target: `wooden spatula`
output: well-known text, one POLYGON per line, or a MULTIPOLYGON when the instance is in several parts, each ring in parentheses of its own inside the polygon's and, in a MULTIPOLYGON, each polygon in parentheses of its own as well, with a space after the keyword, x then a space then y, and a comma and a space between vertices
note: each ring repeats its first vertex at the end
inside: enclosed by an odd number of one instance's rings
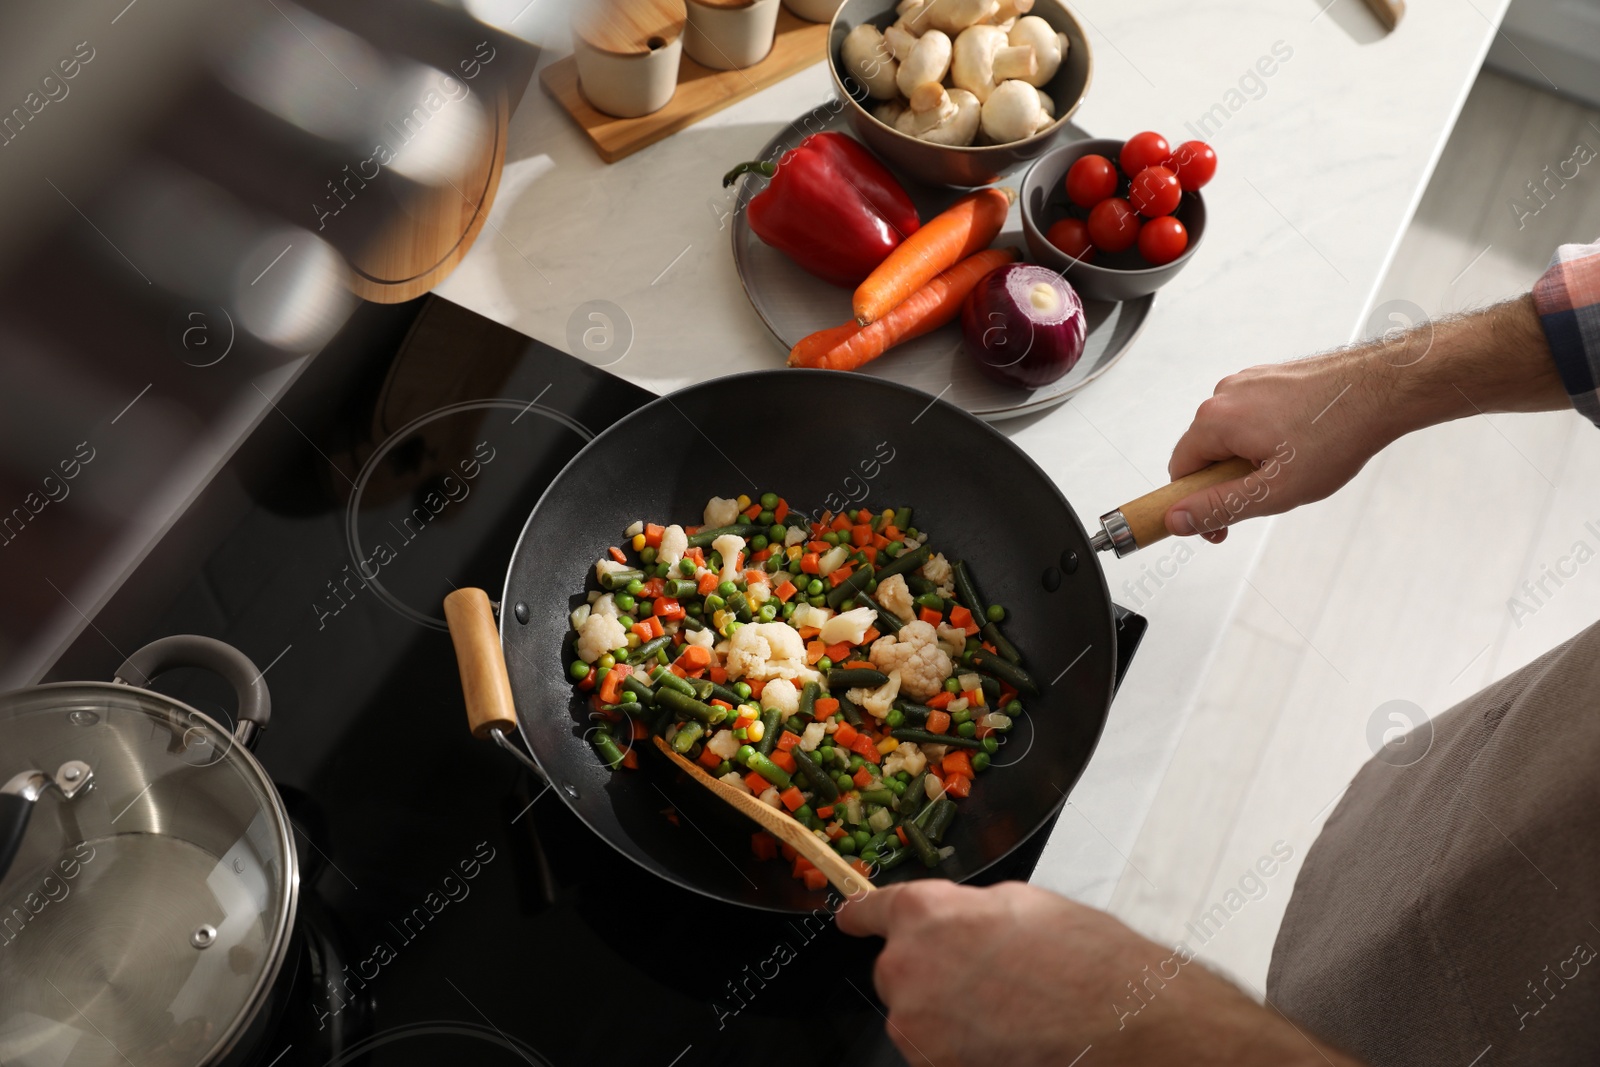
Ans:
POLYGON ((833 886, 850 899, 874 889, 870 881, 855 870, 831 847, 820 840, 809 830, 788 815, 763 803, 751 794, 735 789, 711 776, 704 769, 675 751, 665 739, 658 736, 653 738, 658 749, 698 782, 795 849, 822 872, 833 886))
POLYGON ((1367 5, 1387 31, 1394 31, 1404 14, 1405 8, 1404 0, 1366 0, 1367 5))

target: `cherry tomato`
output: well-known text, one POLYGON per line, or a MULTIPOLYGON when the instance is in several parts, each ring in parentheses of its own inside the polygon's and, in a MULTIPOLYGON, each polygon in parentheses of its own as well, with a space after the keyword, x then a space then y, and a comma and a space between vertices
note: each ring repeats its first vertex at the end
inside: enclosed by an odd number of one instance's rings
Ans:
POLYGON ((1088 154, 1075 161, 1066 173, 1065 186, 1068 198, 1075 204, 1084 208, 1091 208, 1103 200, 1115 195, 1119 180, 1115 167, 1109 159, 1097 154, 1088 154))
POLYGON ((1146 261, 1155 266, 1160 266, 1171 262, 1180 256, 1187 248, 1188 238, 1186 229, 1178 219, 1170 216, 1162 216, 1148 221, 1140 229, 1137 240, 1140 253, 1146 261))
POLYGON ((1095 249, 1089 237, 1088 227, 1083 220, 1068 217, 1060 220, 1052 225, 1045 236, 1050 243, 1067 255, 1085 262, 1091 262, 1095 255, 1095 249))
POLYGON ((1158 133, 1146 131, 1137 134, 1126 141, 1119 155, 1119 162, 1124 173, 1131 177, 1150 166, 1167 164, 1172 154, 1168 141, 1158 133))
POLYGON ((1203 141, 1194 140, 1182 143, 1173 153, 1170 166, 1175 169, 1183 191, 1196 191, 1208 183, 1214 175, 1217 167, 1217 156, 1213 149, 1203 141))
POLYGON ((1165 166, 1149 166, 1138 173, 1132 180, 1128 199, 1132 207, 1147 218, 1169 215, 1177 209, 1183 193, 1177 175, 1165 166))
POLYGON ((1138 218, 1127 200, 1119 198, 1108 198, 1091 209, 1087 221, 1087 234, 1096 248, 1109 253, 1121 252, 1131 247, 1137 240, 1140 228, 1138 218))

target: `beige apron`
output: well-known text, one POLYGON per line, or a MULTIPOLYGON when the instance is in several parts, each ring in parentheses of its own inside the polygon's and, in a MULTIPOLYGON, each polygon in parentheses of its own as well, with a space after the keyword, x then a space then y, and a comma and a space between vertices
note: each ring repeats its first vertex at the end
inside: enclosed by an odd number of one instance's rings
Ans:
POLYGON ((1434 739, 1424 758, 1406 767, 1374 759, 1360 771, 1307 856, 1274 948, 1268 983, 1268 1000, 1302 1027, 1378 1067, 1600 1064, 1600 687, 1600 623, 1432 721, 1434 739))

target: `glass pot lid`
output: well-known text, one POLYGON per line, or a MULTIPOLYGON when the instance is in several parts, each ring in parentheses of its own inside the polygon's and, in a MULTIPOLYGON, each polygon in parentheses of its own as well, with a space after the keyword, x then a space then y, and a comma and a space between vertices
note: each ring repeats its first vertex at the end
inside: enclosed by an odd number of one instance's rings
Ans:
POLYGON ((33 769, 45 773, 11 866, 0 879, 0 1064, 39 1066, 136 1064, 141 1067, 206 1063, 228 1050, 278 974, 293 920, 298 882, 293 843, 282 803, 260 766, 235 736, 201 712, 158 694, 114 683, 60 683, 0 695, 0 784, 33 769), (93 774, 88 786, 75 790, 49 786, 77 776, 79 763, 93 774))

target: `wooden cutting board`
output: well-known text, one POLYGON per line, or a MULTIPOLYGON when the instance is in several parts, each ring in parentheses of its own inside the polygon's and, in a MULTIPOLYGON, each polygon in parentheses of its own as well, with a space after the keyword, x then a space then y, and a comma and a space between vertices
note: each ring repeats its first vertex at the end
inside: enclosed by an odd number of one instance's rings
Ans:
POLYGON ((784 8, 780 8, 774 45, 767 57, 755 66, 722 72, 705 67, 685 55, 681 59, 677 90, 669 103, 657 112, 635 118, 617 118, 594 109, 581 94, 575 59, 571 55, 549 65, 539 74, 542 87, 581 127, 605 162, 612 163, 661 140, 718 111, 825 58, 829 25, 803 21, 784 8))

